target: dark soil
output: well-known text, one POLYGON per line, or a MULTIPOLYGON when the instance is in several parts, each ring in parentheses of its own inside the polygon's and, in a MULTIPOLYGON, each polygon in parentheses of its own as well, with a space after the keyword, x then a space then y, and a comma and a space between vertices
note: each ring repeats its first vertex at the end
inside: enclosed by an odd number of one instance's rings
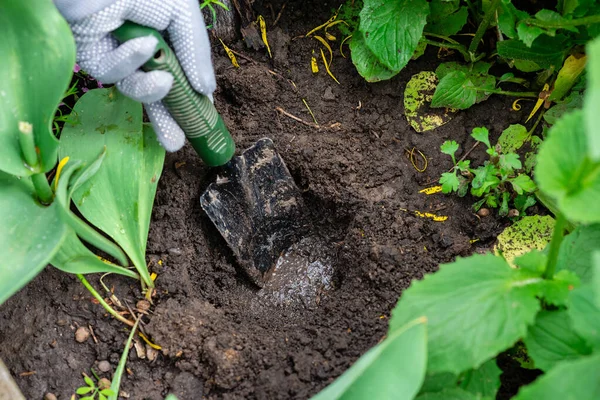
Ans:
MULTIPOLYGON (((491 215, 481 219, 471 211, 472 198, 418 193, 423 188, 434 185, 441 173, 451 168, 451 159, 438 151, 443 140, 454 139, 461 145, 460 153, 470 149, 474 142, 468 135, 473 127, 488 126, 494 140, 509 124, 523 122, 527 115, 511 110, 512 99, 496 96, 463 112, 435 131, 418 134, 405 121, 403 106, 403 91, 410 76, 422 70, 434 70, 439 61, 433 48, 390 81, 368 85, 357 73, 350 59, 335 55, 332 70, 341 84, 336 83, 322 71, 315 77, 310 70, 311 49, 318 49, 317 41, 298 37, 329 18, 338 2, 289 2, 269 36, 275 59, 270 60, 264 51, 249 50, 239 40, 230 46, 253 60, 238 57, 241 68, 233 68, 218 41, 213 41, 218 85, 215 102, 241 151, 265 136, 272 139, 302 191, 315 227, 335 251, 334 288, 318 296, 311 307, 281 307, 262 300, 205 214, 198 203, 201 192, 214 177, 189 147, 167 156, 154 207, 147 252, 150 268, 158 274, 156 296, 144 331, 163 349, 151 362, 131 349, 122 389, 132 399, 162 399, 170 391, 181 399, 305 399, 323 389, 385 335, 391 311, 405 287, 458 256, 490 250, 498 233, 511 222, 491 215), (406 154, 412 147, 428 156, 427 171, 418 173, 406 154), (275 110, 277 106, 309 123, 313 121, 301 99, 305 98, 322 128, 304 125, 275 110), (412 214, 416 209, 450 217, 443 223, 412 214)), ((49 391, 66 400, 83 384, 82 373, 112 377, 128 333, 126 327, 108 316, 74 277, 49 268, 0 308, 0 355, 28 399, 40 399, 49 391), (94 335, 82 344, 75 341, 74 334, 78 326, 92 328, 94 335), (112 369, 100 374, 97 364, 107 359, 112 369)), ((114 275, 103 279, 121 300, 133 305, 142 298, 137 282, 114 275)), ((470 156, 476 166, 485 159, 483 148, 477 148, 470 156)), ((271 27, 275 16, 257 6, 271 27)), ((283 3, 273 1, 276 16, 283 3)), ((501 390, 507 395, 515 389, 506 387, 501 390)), ((97 276, 90 281, 100 289, 97 276)))

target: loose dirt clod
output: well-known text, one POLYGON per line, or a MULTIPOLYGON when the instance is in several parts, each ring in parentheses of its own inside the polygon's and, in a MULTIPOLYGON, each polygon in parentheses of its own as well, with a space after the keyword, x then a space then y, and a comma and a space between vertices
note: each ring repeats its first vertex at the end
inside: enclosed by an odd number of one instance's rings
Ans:
POLYGON ((109 379, 105 378, 101 378, 98 382, 98 387, 101 391, 102 390, 110 388, 111 384, 111 382, 109 379))
POLYGON ((148 311, 150 308, 150 303, 146 300, 141 300, 136 303, 136 307, 139 311, 144 312, 148 311))
POLYGON ((90 333, 87 328, 83 327, 80 327, 76 330, 75 334, 75 338, 77 342, 82 343, 84 342, 89 338, 90 334, 90 333))
POLYGON ((110 371, 111 367, 110 363, 108 361, 104 360, 98 363, 98 369, 102 372, 106 372, 110 371))

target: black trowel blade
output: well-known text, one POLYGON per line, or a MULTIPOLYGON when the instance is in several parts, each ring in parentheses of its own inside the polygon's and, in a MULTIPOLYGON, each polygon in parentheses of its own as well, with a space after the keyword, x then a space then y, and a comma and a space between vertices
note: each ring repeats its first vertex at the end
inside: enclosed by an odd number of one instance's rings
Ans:
POLYGON ((305 219, 305 208, 301 193, 270 139, 266 138, 259 141, 224 167, 223 171, 201 196, 200 201, 202 207, 233 251, 239 263, 257 285, 263 286, 265 274, 274 266, 280 254, 303 236, 308 228, 305 219))

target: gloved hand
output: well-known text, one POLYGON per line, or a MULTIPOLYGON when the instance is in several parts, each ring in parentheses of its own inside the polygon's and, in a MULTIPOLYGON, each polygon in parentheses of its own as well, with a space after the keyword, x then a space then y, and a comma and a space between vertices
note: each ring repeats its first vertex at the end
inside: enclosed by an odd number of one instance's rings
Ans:
POLYGON ((54 0, 54 4, 69 23, 76 42, 78 64, 94 78, 105 83, 114 83, 123 94, 143 103, 150 120, 153 124, 159 141, 166 150, 171 152, 179 150, 185 144, 185 134, 172 117, 160 100, 169 92, 173 82, 172 74, 164 71, 143 72, 139 68, 154 55, 157 39, 151 36, 133 39, 120 45, 111 33, 126 20, 167 32, 175 53, 188 80, 195 90, 211 98, 216 86, 210 51, 210 43, 201 12, 197 0, 54 0))

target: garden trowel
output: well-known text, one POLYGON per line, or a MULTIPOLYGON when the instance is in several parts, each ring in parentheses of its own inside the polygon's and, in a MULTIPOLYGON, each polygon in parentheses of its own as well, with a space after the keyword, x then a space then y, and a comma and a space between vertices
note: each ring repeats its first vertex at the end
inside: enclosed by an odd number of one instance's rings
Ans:
POLYGON ((139 37, 154 35, 158 40, 155 56, 142 67, 145 71, 162 70, 170 72, 174 78, 173 86, 168 94, 162 101, 185 133, 187 138, 205 164, 211 167, 218 167, 216 182, 211 183, 200 199, 202 207, 233 251, 239 263, 256 285, 262 286, 281 253, 302 237, 306 231, 304 205, 301 194, 282 159, 277 152, 272 141, 267 138, 261 140, 238 157, 234 157, 235 144, 222 119, 209 99, 195 91, 189 83, 174 53, 159 33, 154 29, 127 22, 112 33, 122 42, 139 37))

